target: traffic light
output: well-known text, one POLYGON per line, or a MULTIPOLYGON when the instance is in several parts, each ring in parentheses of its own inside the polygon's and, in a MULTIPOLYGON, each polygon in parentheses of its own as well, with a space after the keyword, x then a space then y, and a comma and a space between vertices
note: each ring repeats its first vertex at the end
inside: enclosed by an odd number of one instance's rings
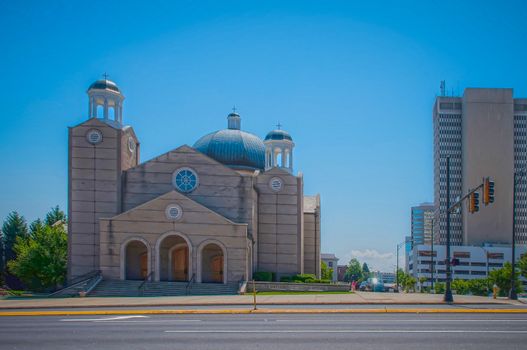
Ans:
POLYGON ((494 183, 492 180, 491 182, 489 178, 486 178, 484 182, 484 191, 483 195, 484 195, 483 201, 485 205, 487 205, 494 202, 494 183))
POLYGON ((473 192, 469 197, 469 212, 472 213, 479 211, 479 193, 477 192, 473 192))

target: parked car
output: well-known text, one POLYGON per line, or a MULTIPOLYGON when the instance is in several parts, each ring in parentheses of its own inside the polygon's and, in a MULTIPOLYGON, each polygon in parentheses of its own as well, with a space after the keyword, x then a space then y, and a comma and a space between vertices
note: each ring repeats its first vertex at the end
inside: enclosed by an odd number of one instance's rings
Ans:
POLYGON ((359 289, 361 291, 385 292, 384 282, 383 284, 382 281, 377 278, 369 278, 365 281, 361 282, 359 289))

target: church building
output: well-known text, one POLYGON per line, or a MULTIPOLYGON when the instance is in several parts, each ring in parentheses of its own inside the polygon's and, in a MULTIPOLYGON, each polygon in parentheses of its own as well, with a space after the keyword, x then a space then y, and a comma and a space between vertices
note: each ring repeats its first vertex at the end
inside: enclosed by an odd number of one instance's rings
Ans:
POLYGON ((89 104, 87 120, 69 129, 68 200, 68 280, 96 271, 101 271, 104 280, 187 281, 195 283, 235 283, 251 280, 254 272, 273 272, 277 282, 283 276, 307 273, 320 277, 320 196, 304 196, 302 173, 294 174, 293 152, 295 145, 290 134, 279 128, 268 133, 264 139, 241 129, 241 116, 234 111, 227 116, 227 128, 210 133, 198 139, 193 146, 182 145, 145 162, 140 161, 141 144, 133 128, 123 124, 123 94, 115 83, 104 78, 93 83, 87 91, 89 104))

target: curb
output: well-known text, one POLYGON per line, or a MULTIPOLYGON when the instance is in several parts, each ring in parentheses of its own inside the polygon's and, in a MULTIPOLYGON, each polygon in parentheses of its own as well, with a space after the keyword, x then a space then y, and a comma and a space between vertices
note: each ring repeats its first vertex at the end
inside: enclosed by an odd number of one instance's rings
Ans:
POLYGON ((430 314, 434 313, 465 314, 471 313, 486 314, 527 314, 527 309, 440 309, 436 308, 422 309, 392 309, 380 308, 378 309, 255 309, 235 309, 213 310, 109 310, 57 311, 0 311, 0 317, 15 316, 69 316, 92 315, 171 315, 200 314, 373 314, 401 313, 412 314, 430 314))
MULTIPOLYGON (((242 303, 174 303, 130 304, 122 304, 110 305, 106 304, 82 305, 54 305, 12 306, 4 306, 0 300, 0 311, 5 310, 15 309, 19 310, 24 309, 41 309, 60 308, 64 307, 71 308, 94 308, 117 307, 194 307, 217 306, 243 306, 252 307, 253 303, 252 302, 242 303)), ((401 302, 397 303, 389 302, 318 302, 314 303, 298 302, 258 302, 258 305, 264 306, 265 305, 275 306, 284 305, 370 305, 377 305, 381 306, 390 305, 402 306, 415 305, 426 305, 430 306, 445 305, 462 305, 466 306, 489 305, 514 305, 514 303, 498 302, 488 301, 490 302, 471 302, 467 303, 459 302, 448 303, 442 302, 401 302)), ((527 303, 520 302, 521 306, 527 303)))

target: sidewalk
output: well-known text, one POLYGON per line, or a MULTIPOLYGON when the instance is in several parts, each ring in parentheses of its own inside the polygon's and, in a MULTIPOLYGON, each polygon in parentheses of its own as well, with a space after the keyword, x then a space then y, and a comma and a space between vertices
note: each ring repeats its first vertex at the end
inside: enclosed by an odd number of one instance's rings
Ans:
MULTIPOLYGON (((75 298, 17 299, 0 300, 0 310, 19 309, 64 308, 88 308, 111 307, 148 307, 171 306, 214 306, 223 305, 227 306, 244 305, 253 305, 253 295, 222 295, 220 296, 189 296, 167 297, 97 297, 75 298)), ((443 305, 443 295, 411 293, 383 293, 358 292, 347 294, 318 294, 296 295, 257 295, 257 305, 263 305, 443 305)), ((493 304, 498 305, 523 306, 527 309, 527 305, 517 301, 512 301, 504 298, 494 299, 486 297, 470 296, 460 296, 454 295, 454 304, 472 305, 493 304)))

